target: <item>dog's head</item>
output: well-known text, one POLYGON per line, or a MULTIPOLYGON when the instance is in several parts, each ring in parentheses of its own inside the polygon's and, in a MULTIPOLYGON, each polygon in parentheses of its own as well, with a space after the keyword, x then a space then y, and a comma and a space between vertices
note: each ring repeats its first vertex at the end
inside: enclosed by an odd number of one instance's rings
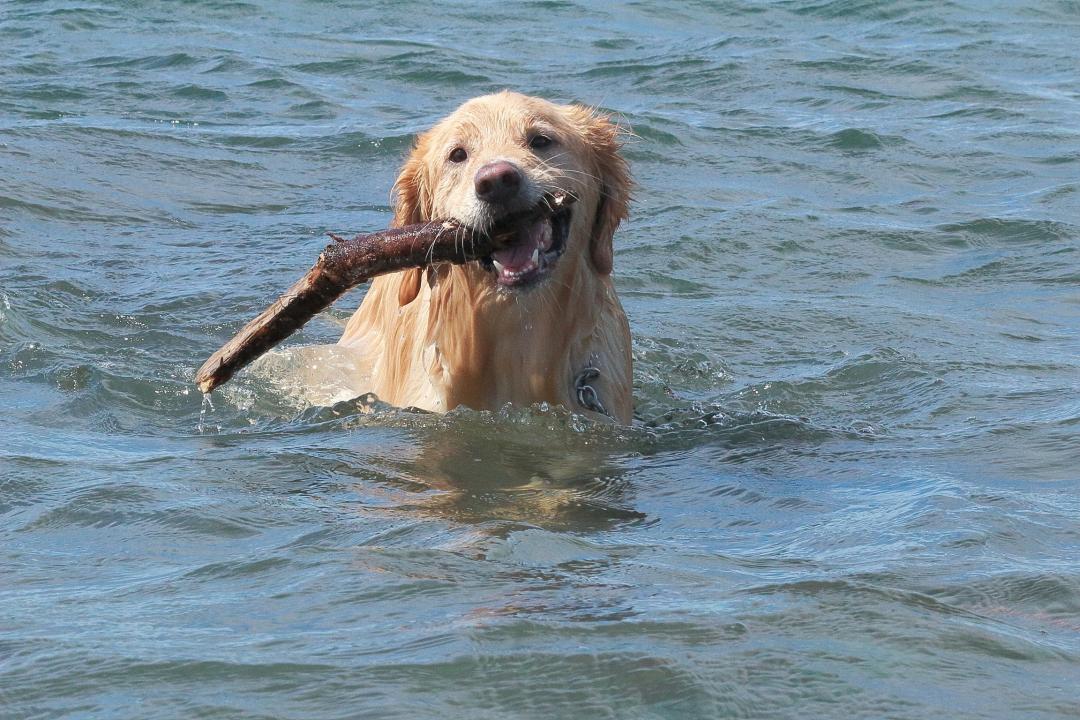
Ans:
MULTIPOLYGON (((619 154, 619 128, 607 118, 587 108, 573 105, 563 106, 509 91, 472 99, 419 138, 396 183, 396 224, 402 225, 438 218, 454 219, 484 231, 509 214, 540 208, 553 193, 564 192, 576 201, 566 207, 521 224, 514 240, 482 263, 487 283, 506 291, 522 290, 552 281, 563 282, 586 263, 595 274, 606 275, 612 271, 612 238, 618 224, 627 216, 631 181, 626 163, 619 154)), ((414 283, 403 283, 401 302, 410 302, 420 284, 418 271, 414 283)))

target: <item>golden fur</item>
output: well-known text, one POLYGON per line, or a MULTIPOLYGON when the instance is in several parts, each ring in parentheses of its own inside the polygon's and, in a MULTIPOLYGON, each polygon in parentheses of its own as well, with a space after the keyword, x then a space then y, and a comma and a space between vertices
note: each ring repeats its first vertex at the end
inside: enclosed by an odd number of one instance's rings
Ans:
POLYGON ((574 381, 589 364, 599 369, 599 377, 590 381, 611 419, 626 424, 632 419, 632 365, 628 322, 611 282, 613 232, 627 215, 631 183, 628 167, 619 154, 619 130, 611 121, 584 107, 559 105, 514 93, 504 92, 471 100, 418 139, 396 182, 396 226, 437 218, 454 218, 480 227, 491 220, 473 185, 477 169, 494 161, 509 161, 522 171, 525 188, 534 194, 560 189, 576 196, 564 253, 535 287, 507 289, 496 284, 493 273, 478 262, 404 271, 375 279, 361 306, 348 322, 340 343, 359 352, 368 371, 371 390, 384 401, 441 412, 463 405, 476 409, 497 409, 507 403, 526 405, 545 401, 598 417, 580 404, 574 381), (533 150, 528 139, 539 132, 553 140, 550 148, 533 150), (447 157, 455 147, 468 149, 468 161, 453 163, 447 157))

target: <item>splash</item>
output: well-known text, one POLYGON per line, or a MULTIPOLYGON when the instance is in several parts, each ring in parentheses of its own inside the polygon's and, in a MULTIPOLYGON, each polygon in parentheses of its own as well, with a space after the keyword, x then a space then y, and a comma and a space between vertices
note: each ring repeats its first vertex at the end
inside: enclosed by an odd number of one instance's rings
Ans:
MULTIPOLYGON (((202 397, 202 401, 197 429, 200 434, 204 434, 207 430, 207 427, 205 423, 208 412, 213 412, 215 409, 211 397, 211 393, 203 393, 202 397)), ((216 428, 214 429, 218 430, 221 428, 216 428)))

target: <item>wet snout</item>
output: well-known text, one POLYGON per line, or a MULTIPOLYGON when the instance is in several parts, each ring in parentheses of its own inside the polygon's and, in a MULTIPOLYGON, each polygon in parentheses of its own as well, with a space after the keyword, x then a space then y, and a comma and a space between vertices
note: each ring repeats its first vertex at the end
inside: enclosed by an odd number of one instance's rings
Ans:
POLYGON ((521 169, 513 163, 506 160, 498 160, 487 163, 478 169, 474 177, 474 185, 476 197, 485 202, 495 205, 507 205, 518 199, 523 185, 523 177, 521 169))

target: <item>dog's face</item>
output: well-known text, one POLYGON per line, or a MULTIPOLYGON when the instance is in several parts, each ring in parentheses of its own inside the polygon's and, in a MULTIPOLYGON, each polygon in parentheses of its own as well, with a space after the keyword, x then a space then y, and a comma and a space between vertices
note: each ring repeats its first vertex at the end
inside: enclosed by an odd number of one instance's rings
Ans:
POLYGON ((556 105, 541 99, 505 92, 473 99, 419 138, 395 186, 398 202, 395 222, 405 224, 432 219, 455 219, 473 228, 486 229, 509 214, 540 208, 557 192, 567 193, 574 201, 565 208, 522 223, 511 243, 482 262, 486 281, 507 292, 519 291, 553 281, 563 282, 586 263, 596 275, 611 273, 613 232, 627 213, 631 181, 625 161, 618 155, 618 128, 608 120, 583 107, 556 105))

